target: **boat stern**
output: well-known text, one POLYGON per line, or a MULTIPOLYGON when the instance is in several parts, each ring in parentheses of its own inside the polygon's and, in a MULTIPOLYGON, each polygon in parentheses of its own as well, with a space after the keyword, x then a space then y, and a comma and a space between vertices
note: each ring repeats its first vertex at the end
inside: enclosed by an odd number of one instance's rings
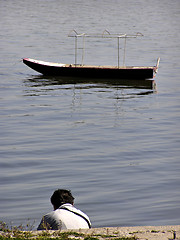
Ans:
POLYGON ((158 71, 160 60, 160 56, 157 60, 156 66, 154 68, 154 77, 155 77, 158 71))

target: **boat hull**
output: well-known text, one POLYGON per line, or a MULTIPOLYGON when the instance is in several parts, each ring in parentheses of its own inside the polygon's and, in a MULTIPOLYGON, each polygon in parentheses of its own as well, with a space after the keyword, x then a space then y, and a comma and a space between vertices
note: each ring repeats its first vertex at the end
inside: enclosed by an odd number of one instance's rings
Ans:
POLYGON ((23 59, 24 64, 25 64, 32 69, 44 75, 51 76, 62 76, 75 77, 96 78, 101 78, 122 79, 151 79, 153 78, 156 71, 156 67, 119 67, 121 68, 113 67, 97 66, 75 65, 50 63, 36 60, 27 58, 23 59))

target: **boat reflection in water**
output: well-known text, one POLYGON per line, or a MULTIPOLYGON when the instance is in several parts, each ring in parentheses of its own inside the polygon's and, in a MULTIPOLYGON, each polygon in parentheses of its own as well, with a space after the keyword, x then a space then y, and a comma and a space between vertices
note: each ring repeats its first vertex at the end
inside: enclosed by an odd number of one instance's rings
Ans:
MULTIPOLYGON (((134 89, 142 89, 141 93, 139 94, 148 94, 156 92, 156 84, 155 80, 144 80, 122 79, 112 79, 86 78, 69 77, 45 76, 42 75, 38 76, 36 75, 26 79, 24 82, 26 86, 35 88, 38 87, 46 87, 47 92, 48 90, 47 86, 55 86, 59 85, 60 89, 65 87, 66 89, 69 88, 83 88, 109 88, 134 89)), ((52 90, 52 88, 49 89, 52 90)))

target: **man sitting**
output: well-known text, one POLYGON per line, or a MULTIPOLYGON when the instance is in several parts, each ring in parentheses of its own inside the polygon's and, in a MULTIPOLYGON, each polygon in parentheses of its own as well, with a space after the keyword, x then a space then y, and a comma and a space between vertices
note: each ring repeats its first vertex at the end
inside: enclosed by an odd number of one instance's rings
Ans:
POLYGON ((53 206, 54 210, 54 211, 51 212, 46 214, 42 219, 37 229, 38 230, 54 230, 73 229, 86 229, 91 228, 91 223, 88 216, 80 210, 75 208, 74 205, 74 198, 71 193, 71 191, 63 189, 59 189, 55 191, 51 197, 51 202, 53 206))

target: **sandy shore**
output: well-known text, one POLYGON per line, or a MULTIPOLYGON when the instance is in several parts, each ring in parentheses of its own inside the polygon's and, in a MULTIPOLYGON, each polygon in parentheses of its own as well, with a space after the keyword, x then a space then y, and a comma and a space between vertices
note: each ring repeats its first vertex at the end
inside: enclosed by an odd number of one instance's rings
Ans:
MULTIPOLYGON (((180 225, 174 225, 170 226, 148 226, 126 227, 114 227, 94 228, 85 230, 79 229, 81 230, 72 230, 72 234, 70 234, 72 240, 75 239, 80 239, 84 240, 85 237, 90 236, 91 236, 100 240, 113 240, 117 239, 121 237, 134 237, 139 240, 180 240, 180 225), (81 237, 77 237, 74 233, 74 232, 82 234, 82 236, 81 237)), ((70 230, 56 231, 51 231, 53 230, 45 232, 50 236, 58 236, 58 233, 67 232, 71 232, 70 230)), ((33 231, 32 230, 31 235, 35 236, 42 235, 44 231, 33 231)), ((4 235, 4 236, 8 233, 2 232, 0 232, 0 235, 4 235)))
POLYGON ((135 237, 139 240, 168 240, 173 239, 180 240, 180 225, 175 225, 171 226, 147 226, 127 227, 114 227, 94 228, 86 230, 79 230, 75 232, 86 234, 84 235, 93 235, 95 238, 96 236, 100 239, 108 239, 122 237, 135 237), (112 237, 107 237, 110 236, 112 237))
POLYGON ((173 226, 147 226, 127 227, 122 227, 98 228, 94 228, 87 230, 81 230, 81 232, 88 234, 92 234, 109 235, 113 235, 116 237, 135 237, 139 240, 165 240, 176 239, 176 240, 180 239, 180 225, 175 225, 173 226))

